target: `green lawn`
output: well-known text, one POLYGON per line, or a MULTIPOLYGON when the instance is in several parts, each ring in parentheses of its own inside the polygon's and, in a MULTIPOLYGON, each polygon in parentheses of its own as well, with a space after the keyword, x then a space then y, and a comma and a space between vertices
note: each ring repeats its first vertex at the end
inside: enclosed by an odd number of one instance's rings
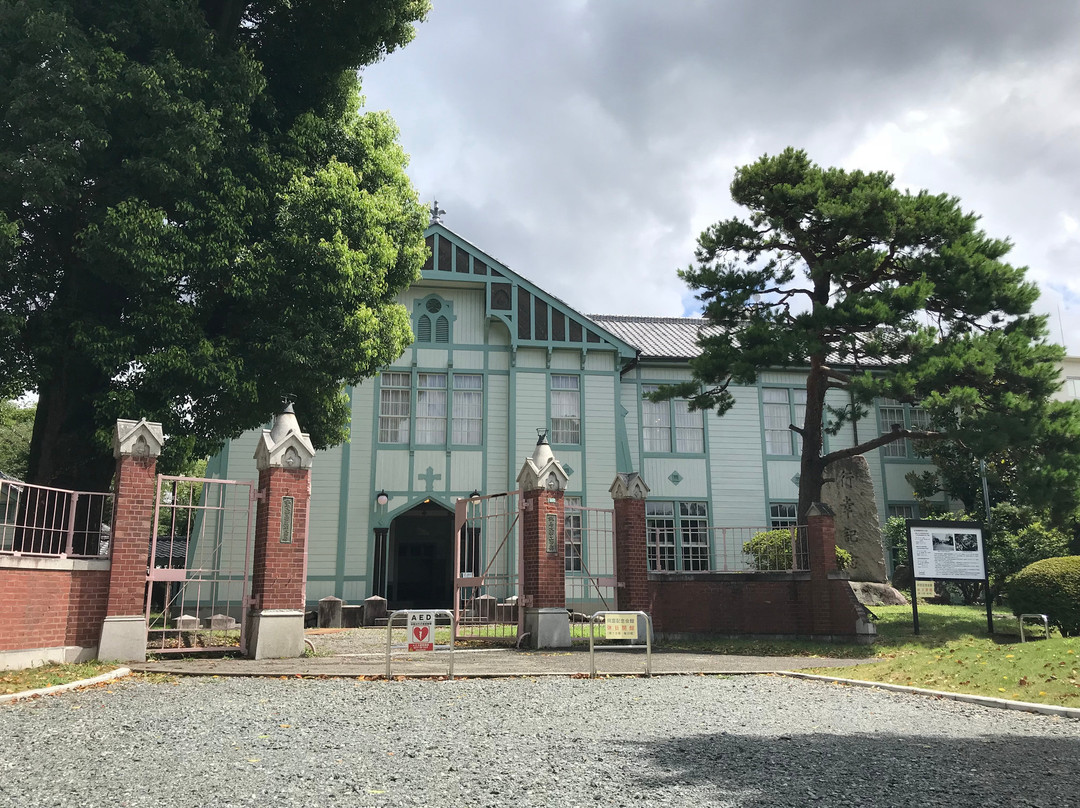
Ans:
MULTIPOLYGON (((1053 633, 1051 638, 1020 643, 1017 619, 1011 615, 995 612, 995 636, 988 637, 984 607, 944 606, 925 605, 919 608, 921 634, 913 635, 910 606, 877 607, 879 640, 872 649, 881 660, 846 668, 810 669, 824 675, 1080 708, 1080 638, 1063 638, 1053 633)), ((1041 626, 1032 633, 1041 635, 1041 626)))
POLYGON ((90 678, 116 669, 118 665, 96 661, 82 663, 62 664, 50 664, 27 669, 10 671, 0 671, 0 694, 8 694, 52 686, 90 678))

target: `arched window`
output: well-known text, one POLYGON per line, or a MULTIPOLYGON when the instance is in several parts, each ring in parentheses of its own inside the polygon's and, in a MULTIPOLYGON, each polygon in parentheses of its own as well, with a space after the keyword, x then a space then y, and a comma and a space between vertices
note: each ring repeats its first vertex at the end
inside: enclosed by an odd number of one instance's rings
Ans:
POLYGON ((452 340, 451 328, 454 318, 452 302, 443 299, 439 296, 433 294, 415 302, 413 310, 414 322, 414 331, 417 343, 424 343, 449 344, 452 340))
POLYGON ((429 343, 432 341, 432 330, 430 316, 423 315, 418 318, 416 333, 416 338, 418 342, 429 343))

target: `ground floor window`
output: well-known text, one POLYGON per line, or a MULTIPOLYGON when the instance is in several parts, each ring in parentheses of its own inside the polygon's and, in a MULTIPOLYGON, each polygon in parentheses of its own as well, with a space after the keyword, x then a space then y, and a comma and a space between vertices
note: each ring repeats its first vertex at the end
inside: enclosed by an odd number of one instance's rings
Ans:
POLYGON ((770 503, 769 524, 770 529, 795 527, 798 523, 797 514, 797 503, 770 503))
POLYGON ((570 572, 581 571, 583 566, 582 545, 582 515, 580 509, 582 502, 581 497, 567 496, 564 499, 564 525, 565 571, 570 572))
POLYGON ((653 571, 707 571, 710 567, 707 503, 688 501, 680 502, 646 501, 647 552, 648 570, 653 571))

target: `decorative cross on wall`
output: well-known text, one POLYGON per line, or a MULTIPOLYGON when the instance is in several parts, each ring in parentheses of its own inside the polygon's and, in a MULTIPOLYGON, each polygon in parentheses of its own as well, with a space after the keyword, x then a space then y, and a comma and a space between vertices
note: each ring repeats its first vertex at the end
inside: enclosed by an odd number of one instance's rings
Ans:
POLYGON ((447 212, 438 206, 437 200, 434 200, 432 205, 429 211, 430 215, 430 224, 441 224, 441 217, 447 212))
POLYGON ((425 473, 419 474, 417 475, 417 479, 423 481, 425 484, 425 492, 433 492, 433 483, 438 480, 441 480, 442 476, 443 475, 434 473, 433 467, 429 466, 425 473))

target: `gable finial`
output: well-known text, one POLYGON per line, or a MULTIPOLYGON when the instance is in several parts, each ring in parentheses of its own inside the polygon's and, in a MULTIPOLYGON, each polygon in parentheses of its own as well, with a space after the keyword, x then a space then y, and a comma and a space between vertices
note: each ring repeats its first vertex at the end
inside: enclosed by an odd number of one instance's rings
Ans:
POLYGON ((430 224, 441 224, 442 220, 441 217, 447 212, 438 206, 437 200, 434 200, 429 212, 430 216, 430 224))

